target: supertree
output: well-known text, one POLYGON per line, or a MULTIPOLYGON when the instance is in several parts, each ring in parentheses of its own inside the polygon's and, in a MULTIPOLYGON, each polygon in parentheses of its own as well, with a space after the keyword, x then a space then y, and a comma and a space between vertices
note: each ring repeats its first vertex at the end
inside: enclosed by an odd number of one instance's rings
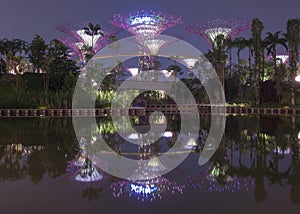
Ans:
POLYGON ((123 194, 127 194, 128 196, 133 197, 137 199, 142 201, 147 200, 152 201, 158 199, 162 199, 165 195, 170 194, 177 194, 181 195, 183 192, 184 186, 177 183, 178 182, 171 181, 161 176, 160 172, 164 170, 165 166, 160 162, 158 158, 154 157, 145 165, 140 165, 140 167, 134 171, 131 177, 126 180, 122 180, 111 185, 113 192, 114 197, 119 197, 123 194))
POLYGON ((160 12, 151 11, 153 10, 148 11, 141 10, 130 14, 121 15, 116 13, 110 21, 112 24, 125 29, 135 36, 137 39, 142 40, 154 39, 161 33, 167 29, 175 26, 183 22, 182 21, 181 17, 177 17, 172 15, 160 12))
POLYGON ((251 29, 251 22, 247 20, 241 20, 232 18, 224 19, 220 18, 218 19, 210 20, 206 22, 196 22, 189 24, 186 28, 187 31, 198 35, 206 40, 213 49, 212 53, 214 59, 212 62, 216 70, 219 75, 221 83, 224 87, 225 81, 224 83, 225 73, 226 55, 224 51, 225 47, 223 41, 228 38, 232 38, 239 33, 246 30, 251 29))
POLYGON ((233 175, 228 175, 228 169, 225 167, 217 164, 215 165, 208 165, 207 167, 197 174, 192 176, 188 176, 185 183, 186 187, 198 188, 201 189, 206 190, 210 192, 231 192, 248 191, 255 188, 254 179, 249 176, 242 176, 231 174, 233 175))
POLYGON ((79 150, 76 155, 74 159, 68 163, 67 170, 69 172, 73 174, 75 180, 81 182, 95 182, 103 179, 103 171, 99 168, 91 161, 86 153, 86 149, 85 147, 86 141, 83 137, 80 141, 79 146, 79 150))
MULTIPOLYGON (((289 55, 286 53, 280 53, 276 55, 276 64, 279 65, 282 63, 283 64, 287 64, 287 63, 289 60, 289 55)), ((273 60, 272 56, 267 56, 267 59, 271 60, 272 62, 273 60)))
MULTIPOLYGON (((133 13, 121 15, 116 13, 110 21, 114 25, 123 28, 127 30, 134 36, 138 43, 141 48, 141 53, 145 54, 144 48, 148 49, 148 52, 150 52, 150 55, 156 55, 163 46, 168 44, 168 41, 156 39, 158 35, 167 29, 175 26, 183 22, 182 21, 181 17, 174 16, 166 13, 151 11, 153 10, 147 11, 141 10, 133 13)), ((139 64, 140 70, 149 70, 153 65, 154 60, 147 56, 141 56, 139 59, 139 64)))
POLYGON ((222 35, 224 36, 224 39, 228 38, 232 38, 239 33, 243 31, 251 29, 251 22, 247 20, 242 20, 231 18, 226 19, 224 18, 220 18, 218 19, 210 20, 206 22, 196 22, 192 23, 187 26, 186 25, 186 30, 191 33, 198 35, 203 38, 209 43, 212 48, 216 45, 216 40, 217 36, 222 35))
POLYGON ((79 24, 66 23, 55 27, 56 29, 68 35, 68 37, 60 38, 59 40, 66 45, 72 49, 74 53, 78 56, 80 61, 86 61, 93 55, 105 46, 112 42, 116 34, 121 31, 113 26, 99 25, 94 25, 90 23, 86 24, 79 24))

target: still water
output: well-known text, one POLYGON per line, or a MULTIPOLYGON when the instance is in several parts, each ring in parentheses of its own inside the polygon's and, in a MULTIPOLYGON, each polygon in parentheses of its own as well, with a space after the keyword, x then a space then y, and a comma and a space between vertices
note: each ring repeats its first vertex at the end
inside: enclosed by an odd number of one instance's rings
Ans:
MULTIPOLYGON (((256 116, 227 116, 225 134, 218 149, 208 163, 202 166, 198 166, 198 160, 210 127, 210 118, 202 115, 198 139, 190 141, 188 136, 182 139, 182 151, 193 150, 186 159, 175 169, 164 175, 159 175, 161 169, 166 166, 155 157, 147 169, 158 176, 149 180, 139 181, 120 179, 106 173, 89 159, 84 148, 86 141, 92 142, 95 138, 76 140, 71 118, 0 119, 0 213, 8 214, 29 213, 130 213, 196 213, 300 213, 300 155, 298 134, 300 130, 300 118, 254 115, 256 116)), ((178 121, 185 119, 173 114, 166 119, 168 131, 158 140, 154 143, 141 146, 129 144, 119 136, 111 120, 103 118, 97 120, 103 137, 111 149, 122 155, 138 160, 145 159, 154 154, 158 157, 162 153, 167 151, 174 146, 179 128, 178 121)), ((147 130, 148 118, 142 117, 134 117, 131 122, 137 129, 141 127, 147 130)), ((134 134, 125 132, 127 127, 123 127, 123 132, 133 139, 139 137, 134 134)), ((158 118, 155 122, 159 123, 163 120, 158 118)), ((139 168, 134 172, 139 174, 139 168)), ((116 159, 118 154, 113 154, 116 159)))

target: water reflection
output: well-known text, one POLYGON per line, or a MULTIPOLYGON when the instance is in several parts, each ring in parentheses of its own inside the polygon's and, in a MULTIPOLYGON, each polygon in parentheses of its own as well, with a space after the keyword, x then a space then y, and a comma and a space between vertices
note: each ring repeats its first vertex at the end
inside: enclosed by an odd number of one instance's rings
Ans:
MULTIPOLYGON (((149 160, 146 165, 141 163, 127 180, 120 180, 105 173, 100 169, 104 167, 109 167, 109 163, 97 161, 101 166, 97 165, 87 157, 85 149, 86 144, 96 140, 97 135, 89 139, 83 139, 78 143, 73 132, 71 120, 65 119, 0 119, 0 182, 15 182, 29 178, 34 186, 44 181, 48 182, 46 178, 57 180, 68 178, 68 182, 79 184, 81 191, 81 196, 89 201, 98 199, 103 195, 107 197, 114 197, 118 200, 127 197, 134 199, 154 201, 158 199, 169 200, 173 197, 180 197, 184 200, 192 200, 184 193, 192 190, 212 194, 209 192, 226 192, 234 194, 242 191, 251 196, 259 203, 263 203, 268 199, 272 200, 271 191, 284 189, 290 194, 283 196, 290 198, 290 202, 300 205, 300 163, 298 134, 300 125, 300 118, 255 116, 227 116, 226 133, 219 148, 208 164, 199 167, 197 162, 210 126, 210 120, 203 116, 198 139, 192 141, 188 133, 182 138, 181 151, 193 150, 192 156, 175 171, 161 177, 161 173, 168 165, 158 159, 161 154, 171 148, 178 137, 178 128, 175 120, 168 118, 171 122, 167 130, 160 139, 153 144, 147 144, 131 147, 115 132, 115 128, 110 122, 103 118, 98 120, 102 134, 111 148, 119 154, 140 160, 149 160)), ((144 119, 135 119, 136 125, 147 125, 144 119)), ((128 138, 140 137, 128 133, 128 138)), ((114 158, 118 157, 114 153, 114 158)))

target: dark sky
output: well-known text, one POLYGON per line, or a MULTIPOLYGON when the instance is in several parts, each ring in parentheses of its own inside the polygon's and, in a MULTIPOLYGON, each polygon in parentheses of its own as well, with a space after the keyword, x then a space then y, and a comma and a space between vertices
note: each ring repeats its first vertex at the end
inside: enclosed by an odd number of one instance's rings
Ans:
POLYGON ((197 36, 184 31, 184 26, 194 20, 206 20, 212 18, 232 17, 248 19, 256 18, 260 18, 263 22, 265 26, 265 32, 269 31, 274 32, 279 30, 284 31, 286 22, 289 18, 300 18, 300 0, 284 0, 280 1, 276 0, 200 0, 153 0, 149 1, 137 0, 85 0, 81 1, 75 0, 0 0, 0 25, 1 29, 0 38, 19 38, 30 41, 35 34, 40 34, 48 41, 61 35, 53 26, 66 22, 79 22, 92 21, 100 23, 105 23, 111 18, 114 13, 125 13, 142 9, 146 10, 150 9, 163 11, 182 16, 184 23, 167 32, 168 33, 183 36, 186 41, 193 43, 197 41, 204 44, 204 41, 199 41, 197 36))

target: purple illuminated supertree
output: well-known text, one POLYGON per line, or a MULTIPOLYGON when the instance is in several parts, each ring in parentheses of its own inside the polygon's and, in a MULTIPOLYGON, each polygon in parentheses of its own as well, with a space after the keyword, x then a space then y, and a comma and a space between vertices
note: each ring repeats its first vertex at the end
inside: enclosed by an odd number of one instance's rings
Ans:
MULTIPOLYGON (((282 63, 282 64, 286 64, 289 60, 289 55, 286 53, 280 53, 276 55, 276 64, 279 65, 282 63)), ((266 56, 267 58, 268 59, 273 62, 273 59, 271 55, 270 56, 266 56)))
POLYGON ((218 164, 213 166, 211 165, 196 175, 192 176, 189 176, 186 180, 186 186, 188 187, 197 188, 209 191, 210 192, 229 192, 248 191, 255 188, 254 180, 255 179, 249 176, 248 177, 244 177, 236 175, 227 175, 227 171, 226 167, 220 167, 218 164), (222 177, 222 181, 220 184, 220 177, 222 177))
POLYGON ((131 177, 126 180, 122 180, 111 185, 113 192, 114 197, 119 197, 123 194, 127 194, 131 197, 134 197, 141 201, 148 200, 152 201, 158 199, 162 199, 164 195, 169 194, 183 194, 184 186, 180 185, 161 176, 159 172, 164 170, 164 166, 159 160, 158 158, 154 158, 149 161, 147 165, 141 166, 133 173, 131 177))
MULTIPOLYGON (((174 16, 166 13, 151 11, 153 10, 147 11, 142 10, 129 14, 122 15, 116 13, 110 21, 114 25, 120 27, 129 31, 135 38, 139 44, 141 48, 141 53, 145 53, 142 48, 147 48, 151 55, 157 54, 161 47, 167 44, 167 41, 164 41, 156 39, 158 35, 167 29, 175 26, 183 22, 182 21, 181 17, 174 16)), ((140 70, 149 70, 149 68, 153 66, 153 59, 149 59, 151 58, 143 55, 139 60, 139 64, 140 70)))
POLYGON ((224 35, 224 39, 228 38, 232 38, 239 33, 243 31, 251 29, 251 22, 247 20, 241 20, 232 18, 224 19, 220 18, 218 19, 210 20, 206 22, 196 22, 189 24, 191 25, 186 26, 186 30, 191 33, 198 35, 206 40, 210 45, 212 48, 216 43, 216 37, 220 35, 224 35))
POLYGON ((167 29, 175 26, 183 22, 182 21, 181 17, 179 17, 164 13, 160 12, 155 12, 151 10, 149 11, 142 10, 129 14, 122 15, 120 14, 115 14, 110 22, 114 25, 126 29, 138 39, 141 40, 153 39, 157 37, 161 33, 167 29))
POLYGON ((83 137, 80 141, 79 146, 79 150, 77 154, 73 160, 68 163, 67 170, 68 171, 73 174, 75 180, 81 182, 95 182, 103 179, 103 171, 94 164, 88 157, 85 150, 85 145, 86 143, 84 138, 83 137))
POLYGON ((58 30, 69 35, 69 37, 58 39, 63 43, 72 49, 75 54, 79 57, 80 61, 86 61, 88 57, 93 55, 105 46, 114 41, 110 38, 114 38, 115 36, 120 30, 112 26, 106 26, 94 25, 90 23, 88 25, 84 24, 79 24, 79 25, 67 23, 68 24, 63 24, 55 27, 58 30))

